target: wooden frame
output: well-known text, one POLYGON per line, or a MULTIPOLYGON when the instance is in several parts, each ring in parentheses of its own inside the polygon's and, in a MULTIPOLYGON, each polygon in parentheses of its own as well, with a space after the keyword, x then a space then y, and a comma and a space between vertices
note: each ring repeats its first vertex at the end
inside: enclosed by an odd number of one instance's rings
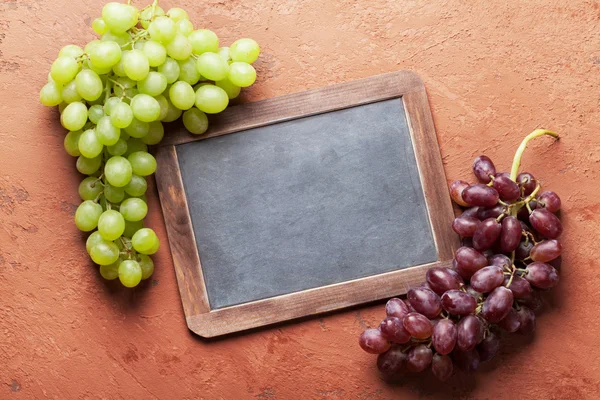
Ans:
POLYGON ((408 71, 401 71, 233 107, 211 119, 211 127, 205 136, 193 136, 183 129, 169 134, 161 144, 157 153, 158 169, 156 173, 156 180, 187 324, 190 330, 203 337, 213 337, 293 319, 327 312, 403 294, 409 286, 422 283, 427 269, 436 266, 450 266, 454 251, 460 241, 450 228, 454 215, 424 84, 416 74, 408 71), (208 298, 177 157, 176 145, 308 116, 380 101, 394 98, 402 98, 416 158, 438 257, 437 262, 274 297, 214 310, 210 309, 208 298))

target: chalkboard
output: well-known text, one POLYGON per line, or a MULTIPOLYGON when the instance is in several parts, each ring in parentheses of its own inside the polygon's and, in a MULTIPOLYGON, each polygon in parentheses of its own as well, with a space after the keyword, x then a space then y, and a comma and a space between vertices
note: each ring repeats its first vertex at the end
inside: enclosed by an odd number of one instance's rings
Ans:
POLYGON ((159 167, 156 178, 188 327, 201 336, 212 337, 309 315, 313 315, 404 293, 409 285, 421 280, 427 268, 449 264, 457 241, 450 229, 453 213, 424 86, 415 74, 403 71, 234 107, 211 119, 211 129, 200 138, 179 130, 167 133, 167 140, 158 150, 159 167))
POLYGON ((436 261, 437 257, 409 131, 401 99, 393 99, 303 118, 177 146, 178 158, 211 308, 220 308, 355 279, 436 261))

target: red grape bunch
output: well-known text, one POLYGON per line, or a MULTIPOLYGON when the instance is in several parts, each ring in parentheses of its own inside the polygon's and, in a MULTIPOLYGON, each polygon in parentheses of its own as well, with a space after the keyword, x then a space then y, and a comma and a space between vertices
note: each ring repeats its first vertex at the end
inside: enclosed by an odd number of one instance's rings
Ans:
POLYGON ((456 250, 452 267, 436 267, 428 270, 424 284, 409 289, 405 299, 393 298, 386 303, 386 316, 377 329, 367 329, 359 336, 359 344, 367 353, 378 354, 377 368, 386 375, 394 375, 406 369, 411 372, 420 372, 430 368, 434 376, 445 382, 453 373, 455 367, 466 372, 474 372, 480 363, 492 359, 500 350, 500 332, 531 334, 535 329, 535 313, 541 306, 540 294, 556 285, 560 279, 556 269, 559 265, 562 248, 558 239, 563 229, 560 221, 556 215, 562 205, 559 196, 551 191, 542 191, 539 181, 530 173, 518 173, 521 158, 528 142, 537 136, 548 135, 558 138, 554 132, 538 129, 525 138, 516 153, 510 173, 497 172, 491 159, 483 155, 476 158, 472 167, 478 183, 472 184, 459 180, 450 185, 451 198, 465 210, 452 223, 453 230, 461 237, 462 246, 456 250))

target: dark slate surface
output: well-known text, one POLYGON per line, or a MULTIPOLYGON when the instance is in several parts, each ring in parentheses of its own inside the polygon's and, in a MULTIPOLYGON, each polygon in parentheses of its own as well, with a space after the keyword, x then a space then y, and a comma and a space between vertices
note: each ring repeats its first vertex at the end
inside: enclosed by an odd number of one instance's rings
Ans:
POLYGON ((406 119, 400 98, 328 113, 177 146, 178 156, 211 306, 214 309, 359 278, 430 262, 437 259, 406 119))

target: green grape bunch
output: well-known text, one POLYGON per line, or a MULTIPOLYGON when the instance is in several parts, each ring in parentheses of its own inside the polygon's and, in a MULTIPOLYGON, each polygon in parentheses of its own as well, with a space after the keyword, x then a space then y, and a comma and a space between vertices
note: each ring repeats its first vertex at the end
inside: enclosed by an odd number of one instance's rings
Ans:
POLYGON ((256 81, 256 72, 252 64, 259 57, 260 49, 254 39, 242 38, 227 47, 220 47, 218 36, 208 29, 195 29, 186 11, 180 8, 172 8, 166 13, 155 1, 140 10, 129 3, 110 2, 103 7, 102 16, 93 21, 92 28, 100 37, 82 47, 72 44, 63 47, 51 67, 47 84, 41 89, 40 100, 44 106, 59 106, 61 124, 68 132, 64 139, 64 147, 68 154, 76 158, 76 169, 85 176, 78 188, 82 201, 75 214, 75 224, 82 231, 91 232, 86 243, 87 252, 99 268, 101 276, 108 280, 118 279, 125 287, 134 287, 152 275, 155 265, 149 256, 158 251, 160 244, 155 232, 143 224, 148 211, 146 200, 147 178, 157 170, 157 161, 148 151, 148 146, 159 144, 165 133, 163 123, 182 118, 185 128, 194 135, 206 133, 209 124, 207 114, 221 113, 240 93, 241 88, 251 86, 256 81))

